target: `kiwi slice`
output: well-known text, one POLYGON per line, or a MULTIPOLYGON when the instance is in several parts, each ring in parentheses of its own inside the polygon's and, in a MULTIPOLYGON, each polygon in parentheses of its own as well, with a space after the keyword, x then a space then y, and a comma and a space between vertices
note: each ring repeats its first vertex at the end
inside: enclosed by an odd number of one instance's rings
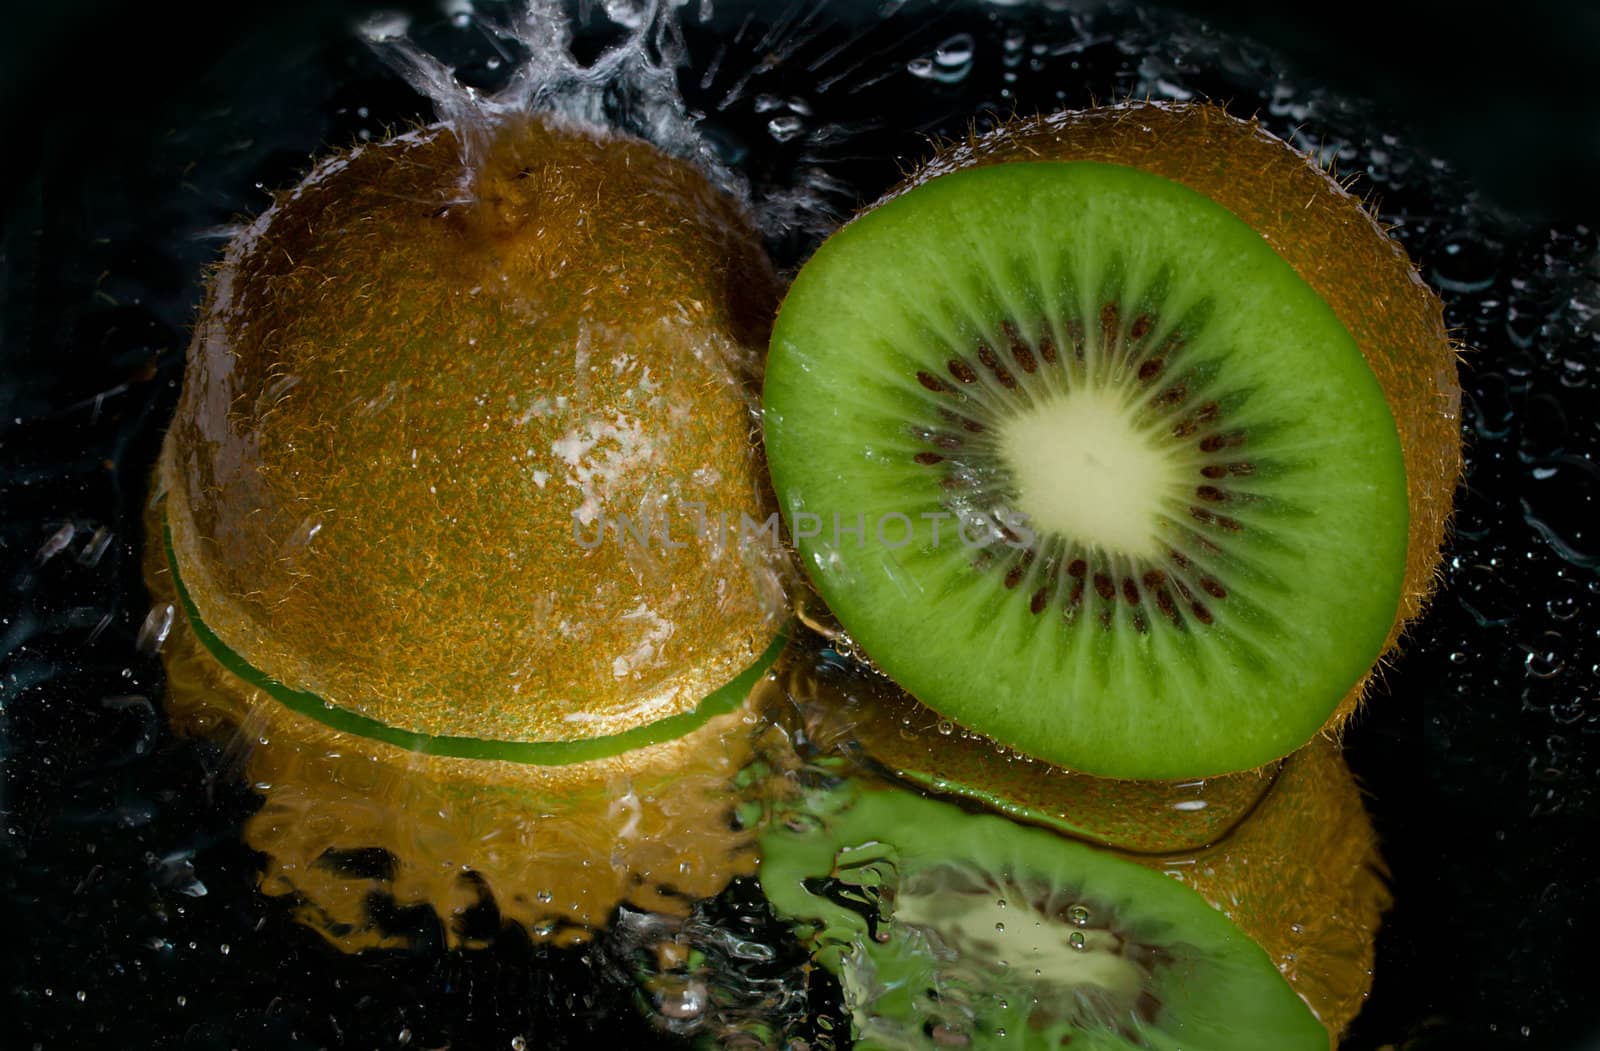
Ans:
POLYGON ((1215 848, 1150 857, 1103 851, 1029 827, 860 779, 827 782, 792 800, 763 834, 760 883, 773 904, 810 942, 821 965, 839 976, 861 1047, 1327 1048, 1353 1019, 1370 987, 1375 927, 1389 900, 1369 821, 1336 746, 1321 740, 1293 756, 1259 810, 1215 848))
POLYGON ((1251 227, 1201 193, 1132 167, 1091 162, 1021 162, 967 169, 935 178, 863 215, 829 240, 799 274, 777 320, 766 381, 767 445, 774 484, 808 572, 841 622, 878 665, 926 704, 981 733, 1060 766, 1110 777, 1170 779, 1250 769, 1292 751, 1315 733, 1382 652, 1399 604, 1407 552, 1406 474, 1399 439, 1381 387, 1335 313, 1251 227))
MULTIPOLYGON (((1410 511, 1406 568, 1400 603, 1384 649, 1388 653, 1398 644, 1407 623, 1419 615, 1437 583, 1441 551, 1463 462, 1457 351, 1444 323, 1443 305, 1377 218, 1329 171, 1252 121, 1238 120, 1215 104, 1156 101, 1131 102, 1016 119, 989 133, 948 144, 889 196, 956 169, 1031 160, 1092 160, 1133 166, 1181 183, 1221 204, 1256 230, 1330 306, 1354 339, 1383 389, 1401 439, 1410 511)), ((1333 721, 1342 721, 1357 708, 1371 673, 1342 700, 1333 721)))
MULTIPOLYGON (((1440 553, 1462 467, 1461 414, 1456 348, 1445 326, 1442 303, 1376 217, 1328 171, 1251 120, 1239 120, 1214 104, 1147 101, 1065 111, 1014 120, 990 133, 948 145, 891 194, 904 192, 952 170, 1029 160, 1089 160, 1128 165, 1177 181, 1221 204, 1260 233, 1333 310, 1354 339, 1382 387, 1401 438, 1410 508, 1408 553, 1401 601, 1386 649, 1396 645, 1406 623, 1419 614, 1437 582, 1440 553)), ((1357 687, 1343 701, 1337 715, 1349 715, 1362 693, 1357 687)))
MULTIPOLYGON (((825 651, 808 659, 780 662, 776 672, 799 711, 808 738, 822 753, 844 755, 875 776, 892 778, 941 796, 972 802, 1014 818, 1122 852, 1148 855, 1200 850, 1221 841, 1260 805, 1282 771, 1280 761, 1242 773, 1175 781, 1120 781, 1080 774, 1026 756, 956 724, 920 704, 887 679, 871 675, 825 651)), ((817 644, 800 644, 799 651, 808 654, 817 644)))
POLYGON ((1256 943, 1191 889, 1125 860, 989 815, 974 815, 900 790, 867 790, 848 782, 824 800, 781 818, 763 838, 762 887, 779 913, 811 930, 818 961, 841 978, 858 1048, 1053 1048, 1065 1046, 1107 1049, 1326 1049, 1328 1034, 1256 943))
POLYGON ((718 515, 764 517, 765 466, 748 439, 760 353, 777 289, 749 218, 696 169, 641 142, 519 117, 499 126, 470 170, 451 127, 438 126, 328 158, 235 239, 213 279, 188 362, 184 391, 157 470, 164 515, 149 543, 165 547, 182 610, 213 657, 281 702, 340 730, 428 754, 555 765, 579 763, 680 735, 735 706, 781 649, 782 591, 760 545, 736 545, 702 522, 718 515))

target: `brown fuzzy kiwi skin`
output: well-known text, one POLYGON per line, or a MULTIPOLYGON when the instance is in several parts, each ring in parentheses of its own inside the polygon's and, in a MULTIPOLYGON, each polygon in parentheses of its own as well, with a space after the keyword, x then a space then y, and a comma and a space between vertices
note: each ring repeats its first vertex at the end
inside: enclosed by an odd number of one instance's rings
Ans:
POLYGON ((1372 986, 1377 928, 1393 900, 1379 846, 1358 785, 1334 739, 1321 735, 1286 760, 1278 780, 1254 813, 1219 844, 1204 851, 1156 858, 1129 855, 1131 859, 1186 883, 1232 919, 1263 948, 1328 1030, 1334 1048, 1365 1002, 1372 986))
POLYGON ((404 731, 485 739, 551 741, 605 736, 688 711, 763 653, 783 618, 777 577, 748 547, 689 543, 687 551, 610 540, 594 551, 577 544, 571 511, 609 518, 664 511, 680 544, 691 524, 675 512, 686 500, 760 520, 768 508, 765 465, 751 435, 756 375, 779 287, 749 217, 696 169, 639 141, 527 118, 503 123, 474 171, 463 170, 455 134, 439 125, 327 158, 238 237, 212 279, 157 475, 176 564, 202 618, 230 649, 274 679, 404 731))
MULTIPOLYGON (((1088 160, 1136 167, 1181 183, 1223 205, 1257 231, 1332 308, 1354 339, 1383 390, 1399 434, 1406 471, 1410 515, 1407 558, 1399 605, 1378 666, 1396 650, 1407 624, 1419 616, 1436 586, 1443 545, 1463 464, 1457 350, 1445 328, 1442 303, 1426 285, 1403 250, 1359 200, 1307 156, 1261 128, 1257 120, 1240 121, 1215 104, 1144 101, 1014 119, 992 131, 940 146, 933 157, 877 202, 882 203, 942 175, 970 167, 1010 162, 1088 160)), ((1340 727, 1357 708, 1377 670, 1377 666, 1348 692, 1327 723, 1329 729, 1340 727)))

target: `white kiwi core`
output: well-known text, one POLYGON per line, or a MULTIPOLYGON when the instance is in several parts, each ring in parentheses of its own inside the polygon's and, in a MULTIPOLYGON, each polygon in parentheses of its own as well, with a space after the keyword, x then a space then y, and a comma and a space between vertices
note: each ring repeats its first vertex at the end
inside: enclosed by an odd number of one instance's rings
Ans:
POLYGON ((1000 449, 1016 486, 1018 511, 1027 516, 1032 531, 1061 533, 1085 544, 1134 557, 1154 557, 1164 552, 1157 531, 1162 509, 1183 486, 1182 473, 1171 454, 1159 446, 1155 435, 1136 425, 1132 408, 1119 391, 1080 388, 1041 402, 1006 420, 999 436, 1000 449))
POLYGON ((1121 954, 1122 937, 1106 929, 1082 927, 1040 914, 1031 908, 1007 908, 1004 901, 992 894, 936 893, 904 895, 896 905, 895 920, 933 930, 949 948, 977 960, 1003 960, 1010 970, 1020 975, 1042 975, 1048 984, 1064 988, 1093 985, 1102 990, 1101 1002, 1132 1010, 1149 977, 1141 964, 1121 954))

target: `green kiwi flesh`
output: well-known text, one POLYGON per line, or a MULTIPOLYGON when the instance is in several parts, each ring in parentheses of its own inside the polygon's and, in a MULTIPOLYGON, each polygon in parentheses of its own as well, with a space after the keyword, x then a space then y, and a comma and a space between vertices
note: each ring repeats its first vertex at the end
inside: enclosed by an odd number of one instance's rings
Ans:
POLYGON ((760 883, 775 909, 811 941, 818 962, 840 979, 858 1048, 1086 1048, 1095 1051, 1298 1051, 1326 1051, 1329 1035, 1259 946, 1194 891, 1157 872, 1048 833, 897 790, 870 790, 850 781, 814 794, 775 821, 763 837, 760 883))
POLYGON ((845 629, 880 668, 931 708, 1010 747, 1066 768, 1113 778, 1179 779, 1248 770, 1287 754, 1311 738, 1383 651, 1399 602, 1409 540, 1406 477, 1398 435, 1381 387, 1337 315, 1257 233, 1221 205, 1175 182, 1126 166, 1081 161, 998 164, 941 175, 865 213, 828 240, 798 274, 775 325, 764 390, 766 447, 775 490, 806 571, 845 629))

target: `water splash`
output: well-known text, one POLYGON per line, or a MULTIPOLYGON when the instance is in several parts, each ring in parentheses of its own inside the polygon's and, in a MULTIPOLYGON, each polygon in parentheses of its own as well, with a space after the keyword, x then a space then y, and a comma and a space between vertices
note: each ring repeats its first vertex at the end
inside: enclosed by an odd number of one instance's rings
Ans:
POLYGON ((408 18, 391 13, 375 14, 357 25, 359 35, 387 65, 432 103, 439 120, 450 127, 460 139, 463 165, 470 172, 481 162, 499 125, 507 119, 538 113, 599 133, 620 132, 642 138, 671 155, 699 163, 727 188, 733 177, 698 130, 677 90, 675 71, 686 55, 678 12, 686 0, 604 0, 604 15, 627 32, 623 38, 585 66, 574 53, 574 23, 559 0, 525 0, 506 15, 489 16, 470 0, 452 0, 447 11, 456 28, 475 27, 506 53, 519 55, 503 85, 488 91, 463 82, 456 70, 414 40, 408 18))

